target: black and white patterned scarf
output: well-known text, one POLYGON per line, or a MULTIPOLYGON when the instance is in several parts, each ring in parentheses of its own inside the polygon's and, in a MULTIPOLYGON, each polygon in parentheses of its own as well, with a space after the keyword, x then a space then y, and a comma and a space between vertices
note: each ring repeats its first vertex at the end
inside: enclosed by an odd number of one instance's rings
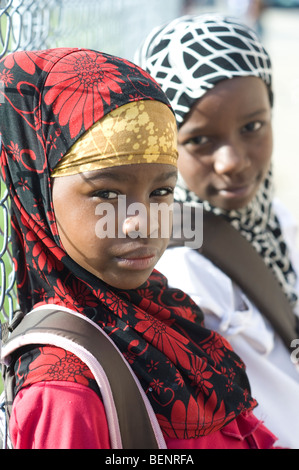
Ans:
MULTIPOLYGON (((135 60, 156 79, 168 97, 175 112, 178 126, 182 124, 195 102, 222 80, 242 76, 255 76, 261 78, 268 88, 271 105, 273 104, 271 59, 254 31, 234 19, 215 14, 207 14, 199 16, 184 16, 153 30, 136 53, 135 60)), ((227 211, 211 206, 209 202, 200 200, 193 192, 189 191, 180 175, 174 198, 181 202, 202 203, 205 210, 224 216, 255 248, 261 255, 266 263, 275 273, 285 293, 294 307, 297 303, 296 276, 290 260, 278 218, 275 214, 272 206, 273 194, 272 174, 270 170, 267 176, 253 200, 245 207, 239 210, 227 211)))

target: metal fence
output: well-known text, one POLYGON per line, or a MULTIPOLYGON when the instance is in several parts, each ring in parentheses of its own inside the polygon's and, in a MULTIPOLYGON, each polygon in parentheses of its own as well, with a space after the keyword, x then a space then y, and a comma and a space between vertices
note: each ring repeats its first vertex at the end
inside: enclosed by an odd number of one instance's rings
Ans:
MULTIPOLYGON (((44 49, 54 47, 84 47, 100 50, 132 60, 136 48, 153 27, 175 18, 183 13, 185 2, 180 0, 113 0, 0 0, 0 58, 11 52, 24 49, 31 50, 44 49)), ((18 307, 15 289, 15 273, 11 254, 10 237, 9 200, 7 191, 0 179, 0 321, 12 320, 13 310, 18 307)))
MULTIPOLYGON (((30 50, 64 46, 93 48, 131 59, 138 44, 153 27, 174 18, 184 12, 184 0, 129 0, 0 0, 0 57, 9 52, 24 49, 30 50)), ((203 4, 207 3, 203 0, 203 4)))

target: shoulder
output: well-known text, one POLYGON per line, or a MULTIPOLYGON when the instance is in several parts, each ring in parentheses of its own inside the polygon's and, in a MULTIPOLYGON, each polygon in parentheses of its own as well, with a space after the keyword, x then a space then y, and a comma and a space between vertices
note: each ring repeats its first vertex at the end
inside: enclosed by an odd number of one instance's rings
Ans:
POLYGON ((297 274, 299 278, 299 252, 298 248, 299 244, 298 231, 298 225, 294 217, 285 205, 276 197, 273 201, 273 209, 279 221, 281 228, 283 236, 289 251, 289 255, 294 268, 297 274))
POLYGON ((95 379, 86 364, 73 354, 61 348, 46 345, 32 348, 22 353, 15 363, 15 375, 16 381, 15 394, 21 389, 40 382, 62 382, 77 383, 93 389, 98 394, 98 388, 95 379))
POLYGON ((294 229, 298 228, 297 227, 297 223, 295 219, 295 218, 291 212, 282 201, 278 198, 274 198, 272 203, 273 209, 280 222, 283 227, 291 227, 294 229))
POLYGON ((292 245, 295 241, 297 236, 298 229, 298 225, 293 215, 286 206, 282 203, 280 199, 275 198, 272 205, 274 212, 278 219, 284 236, 288 244, 292 245))
POLYGON ((164 274, 170 282, 170 279, 181 279, 183 275, 187 276, 188 280, 202 279, 203 275, 208 278, 219 278, 219 282, 225 282, 226 275, 214 264, 207 258, 194 249, 186 247, 174 247, 166 250, 156 266, 156 269, 164 274))
POLYGON ((211 311, 216 314, 221 316, 224 311, 231 310, 235 303, 236 291, 236 287, 232 280, 225 273, 209 260, 195 250, 187 247, 177 247, 166 250, 156 267, 167 279, 170 287, 178 288, 187 293, 197 305, 205 311, 211 311))

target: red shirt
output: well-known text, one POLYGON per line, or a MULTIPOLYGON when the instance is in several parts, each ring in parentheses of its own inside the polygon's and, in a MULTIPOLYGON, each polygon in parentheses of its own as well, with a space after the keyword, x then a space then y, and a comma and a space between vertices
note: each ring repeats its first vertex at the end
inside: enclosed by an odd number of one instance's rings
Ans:
MULTIPOLYGON (((109 432, 103 403, 97 394, 90 388, 78 383, 60 382, 39 382, 20 390, 15 398, 10 423, 10 433, 14 449, 110 449, 109 432)), ((168 449, 269 449, 274 448, 275 436, 251 413, 247 413, 245 416, 241 415, 222 429, 212 434, 195 439, 184 440, 164 438, 168 449)))

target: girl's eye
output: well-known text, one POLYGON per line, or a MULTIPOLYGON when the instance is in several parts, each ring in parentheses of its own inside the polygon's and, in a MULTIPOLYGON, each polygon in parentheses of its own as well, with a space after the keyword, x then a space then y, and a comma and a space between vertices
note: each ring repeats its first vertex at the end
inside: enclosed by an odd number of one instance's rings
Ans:
POLYGON ((100 190, 93 194, 94 197, 97 197, 103 199, 114 199, 118 197, 118 193, 114 191, 108 190, 100 190))
POLYGON ((251 122, 244 126, 242 129, 243 132, 255 132, 261 129, 262 125, 262 122, 260 121, 253 121, 255 122, 251 122))
POLYGON ((208 137, 204 136, 197 136, 189 139, 184 142, 183 145, 204 145, 209 142, 209 141, 208 137))
POLYGON ((151 196, 166 196, 174 193, 174 188, 170 187, 166 187, 168 188, 161 188, 154 190, 151 194, 151 196))

